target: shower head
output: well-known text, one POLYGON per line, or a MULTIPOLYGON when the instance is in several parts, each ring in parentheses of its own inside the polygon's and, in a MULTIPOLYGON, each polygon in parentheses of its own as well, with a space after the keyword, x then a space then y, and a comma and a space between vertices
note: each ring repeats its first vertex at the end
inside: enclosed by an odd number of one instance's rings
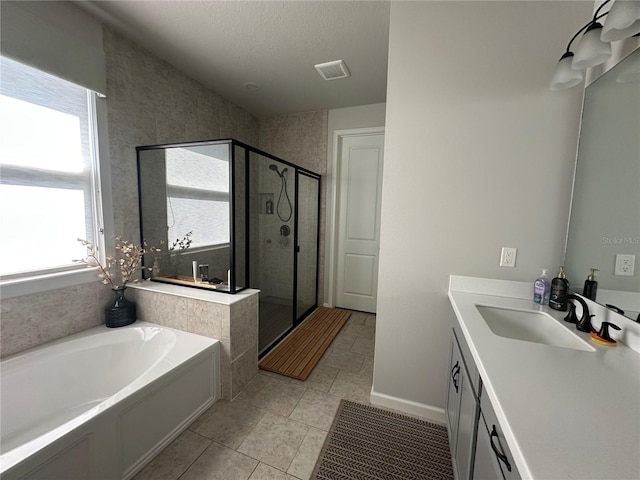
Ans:
POLYGON ((275 164, 270 164, 269 167, 269 169, 274 171, 282 178, 284 174, 287 170, 285 167, 281 173, 278 168, 275 164))

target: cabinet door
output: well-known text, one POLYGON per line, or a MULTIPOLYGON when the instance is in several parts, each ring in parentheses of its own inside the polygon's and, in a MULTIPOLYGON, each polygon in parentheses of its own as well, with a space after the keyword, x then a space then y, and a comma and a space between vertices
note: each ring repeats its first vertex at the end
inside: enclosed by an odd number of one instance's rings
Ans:
POLYGON ((446 404, 446 412, 449 437, 449 441, 452 458, 455 459, 456 453, 458 424, 460 401, 460 379, 463 369, 463 364, 459 348, 452 332, 451 338, 449 370, 448 375, 448 386, 446 404))
POLYGON ((506 480, 518 480, 521 478, 517 469, 509 448, 507 444, 501 427, 489 398, 486 392, 482 392, 480 400, 482 416, 486 425, 486 429, 488 433, 490 441, 490 446, 494 457, 498 462, 503 475, 506 480))
POLYGON ((457 466, 458 476, 459 480, 469 480, 472 470, 472 464, 475 447, 476 434, 478 422, 478 403, 472 388, 468 373, 465 368, 462 368, 459 384, 460 398, 460 405, 458 417, 458 425, 457 442, 455 460, 457 466))
POLYGON ((478 429, 473 474, 473 480, 503 480, 503 476, 499 465, 498 460, 491 447, 491 442, 489 434, 484 422, 481 417, 478 423, 478 429))

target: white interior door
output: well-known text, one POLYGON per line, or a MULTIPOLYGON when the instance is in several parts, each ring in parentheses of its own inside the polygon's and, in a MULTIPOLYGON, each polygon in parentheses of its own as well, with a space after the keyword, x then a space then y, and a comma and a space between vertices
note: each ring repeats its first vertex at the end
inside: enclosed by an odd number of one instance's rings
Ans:
POLYGON ((379 242, 384 140, 384 134, 363 135, 342 137, 338 166, 339 176, 338 205, 337 266, 336 271, 336 306, 351 309, 375 313, 377 298, 379 242))

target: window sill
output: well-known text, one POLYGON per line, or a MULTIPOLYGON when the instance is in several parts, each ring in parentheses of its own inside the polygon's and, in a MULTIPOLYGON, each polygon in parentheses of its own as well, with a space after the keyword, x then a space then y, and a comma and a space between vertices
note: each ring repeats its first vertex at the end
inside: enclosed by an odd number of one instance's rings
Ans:
POLYGON ((45 292, 58 289, 97 282, 100 280, 98 276, 97 268, 85 268, 83 269, 75 270, 9 280, 4 280, 0 281, 0 298, 4 299, 45 292))

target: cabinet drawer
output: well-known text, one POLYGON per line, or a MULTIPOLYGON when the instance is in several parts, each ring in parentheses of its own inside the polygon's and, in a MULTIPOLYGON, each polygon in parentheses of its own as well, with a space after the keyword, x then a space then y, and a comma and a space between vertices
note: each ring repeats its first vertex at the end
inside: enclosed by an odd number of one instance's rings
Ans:
POLYGON ((479 428, 485 428, 489 436, 490 446, 497 459, 505 479, 508 480, 518 480, 521 478, 514 463, 512 455, 508 447, 501 428, 499 424, 495 413, 486 392, 483 392, 480 398, 481 410, 481 419, 479 428))

